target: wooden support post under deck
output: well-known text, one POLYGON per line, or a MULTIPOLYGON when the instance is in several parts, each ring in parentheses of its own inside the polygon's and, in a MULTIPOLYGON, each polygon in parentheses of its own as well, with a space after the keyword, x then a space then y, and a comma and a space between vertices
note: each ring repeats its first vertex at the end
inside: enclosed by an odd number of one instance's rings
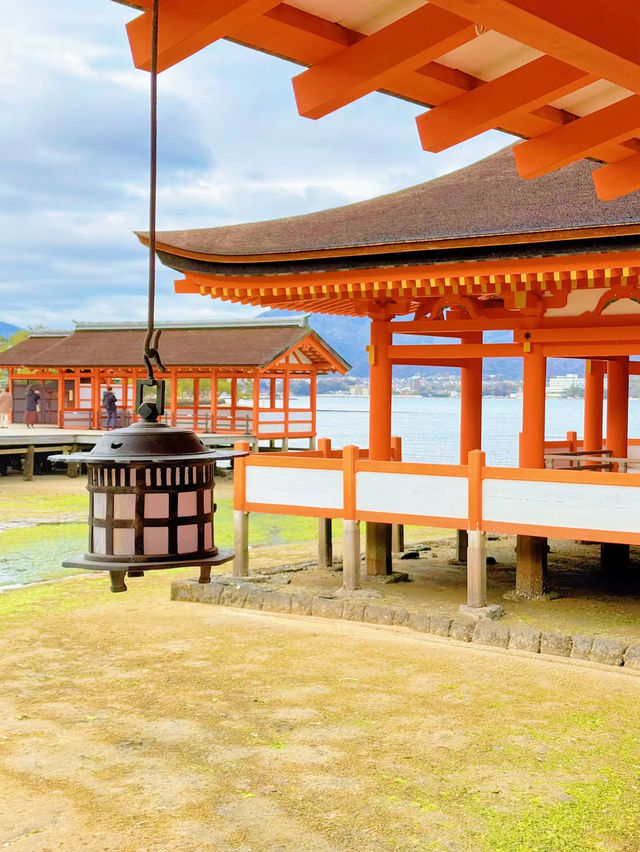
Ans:
POLYGON ((332 518, 318 518, 318 563, 320 567, 331 567, 333 562, 332 537, 332 518))
POLYGON ((480 608, 485 606, 487 602, 486 551, 486 534, 481 528, 482 523, 483 471, 486 461, 484 452, 478 449, 470 452, 467 459, 468 469, 468 528, 466 532, 467 546, 467 607, 480 608))
POLYGON ((486 578, 486 534, 479 530, 469 530, 467 534, 468 543, 467 554, 468 558, 467 567, 467 605, 476 608, 484 607, 487 601, 486 578))
MULTIPOLYGON (((67 476, 70 478, 77 478, 79 473, 79 468, 80 466, 78 462, 70 462, 67 466, 67 476)), ((75 443, 71 445, 70 452, 75 453, 79 451, 79 446, 75 443)))
MULTIPOLYGON (((546 360, 541 349, 535 348, 523 356, 523 387, 522 430, 520 434, 519 465, 524 468, 544 468, 545 408, 546 360)), ((545 593, 547 564, 547 541, 545 537, 518 535, 517 542, 516 590, 519 596, 526 598, 535 598, 545 593)))
POLYGON ((249 513, 239 510, 234 510, 234 549, 233 572, 233 576, 247 576, 249 572, 248 528, 249 513))
POLYGON ((348 590, 355 590, 359 588, 360 584, 360 526, 358 521, 352 520, 345 520, 343 523, 343 587, 348 590))
MULTIPOLYGON (((628 454, 628 416, 629 394, 629 357, 623 357, 607 362, 607 423, 606 446, 612 451, 613 458, 626 458, 628 454)), ((604 570, 619 574, 627 571, 629 564, 629 545, 622 543, 601 543, 601 566, 604 570)))
MULTIPOLYGON (((369 459, 379 461, 389 461, 391 452, 391 436, 392 370, 388 352, 392 337, 389 319, 373 319, 371 323, 371 342, 369 348, 370 376, 369 449, 369 459)), ((391 525, 377 522, 366 522, 366 552, 367 574, 372 575, 382 575, 391 573, 392 568, 391 555, 391 525)))
MULTIPOLYGON (((482 359, 472 359, 461 367, 460 380, 460 464, 467 465, 470 451, 481 449, 482 435, 482 359)), ((458 530, 456 542, 456 561, 463 564, 467 563, 468 534, 466 530, 458 530)), ((475 335, 466 335, 462 342, 477 343, 482 343, 482 333, 475 335)))
POLYGON ((27 445, 27 451, 24 457, 23 474, 23 479, 29 481, 33 480, 34 472, 34 456, 35 454, 34 445, 27 445))

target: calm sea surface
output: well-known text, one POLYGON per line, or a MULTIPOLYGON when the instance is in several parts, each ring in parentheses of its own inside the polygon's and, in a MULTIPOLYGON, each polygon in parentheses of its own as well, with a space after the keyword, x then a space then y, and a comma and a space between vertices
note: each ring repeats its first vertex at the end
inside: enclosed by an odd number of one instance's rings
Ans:
MULTIPOLYGON (((403 460, 445 463, 459 463, 459 420, 460 400, 451 398, 425 398, 393 397, 392 433, 403 438, 403 460)), ((318 396, 317 430, 318 436, 331 438, 335 446, 353 443, 364 447, 368 446, 369 397, 318 396)), ((487 455, 487 463, 494 465, 516 465, 518 437, 521 426, 522 399, 484 398, 483 403, 483 448, 487 455)), ((550 440, 563 438, 571 429, 581 435, 583 430, 583 399, 548 399, 546 407, 546 438, 550 440)), ((631 437, 640 437, 640 399, 631 399, 629 404, 630 422, 629 433, 631 437)))

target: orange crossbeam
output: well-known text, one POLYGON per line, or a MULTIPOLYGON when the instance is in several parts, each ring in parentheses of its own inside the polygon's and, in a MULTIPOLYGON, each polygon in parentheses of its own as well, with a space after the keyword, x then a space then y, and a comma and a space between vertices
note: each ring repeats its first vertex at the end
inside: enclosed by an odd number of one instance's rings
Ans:
POLYGON ((500 127, 502 123, 519 113, 532 111, 558 98, 566 95, 594 81, 594 76, 549 56, 543 56, 443 104, 418 117, 416 121, 423 149, 433 152, 438 152, 490 129, 500 127))
POLYGON ((635 92, 640 92, 640 40, 637 35, 640 28, 640 4, 634 0, 517 0, 430 0, 438 6, 517 40, 561 60, 635 92))
MULTIPOLYGON (((158 50, 158 71, 163 71, 205 47, 218 39, 231 35, 253 18, 261 15, 278 4, 278 0, 198 0, 159 0, 158 50)), ((149 71, 151 64, 151 11, 147 11, 126 25, 134 63, 137 68, 149 71)))
POLYGON ((633 95, 536 138, 520 144, 514 148, 514 154, 519 174, 525 178, 535 178, 589 155, 599 146, 609 142, 619 142, 633 136, 640 131, 640 95, 633 95))
POLYGON ((470 22, 431 5, 423 6, 295 77, 293 83, 299 113, 306 117, 317 119, 383 86, 385 81, 422 66, 474 38, 476 30, 470 22))
POLYGON ((640 153, 596 170, 593 174, 593 179, 598 197, 604 201, 612 200, 633 191, 640 189, 640 153))

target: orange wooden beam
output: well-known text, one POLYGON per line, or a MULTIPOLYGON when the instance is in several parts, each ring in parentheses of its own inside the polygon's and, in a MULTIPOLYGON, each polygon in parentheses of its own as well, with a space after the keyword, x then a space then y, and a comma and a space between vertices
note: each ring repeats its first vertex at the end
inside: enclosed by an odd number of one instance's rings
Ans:
POLYGON ((635 0, 562 0, 456 0, 430 0, 438 6, 510 37, 570 64, 636 92, 640 92, 640 4, 635 0))
POLYGON ((600 200, 606 201, 614 199, 631 192, 640 189, 640 154, 636 154, 617 162, 600 168, 593 172, 593 179, 597 194, 600 200))
POLYGON ((514 148, 514 154, 519 174, 525 178, 534 178, 578 160, 592 153, 598 146, 611 142, 618 142, 628 139, 640 131, 640 95, 633 95, 620 101, 536 138, 520 144, 514 148))
POLYGON ((458 361, 462 359, 490 357, 517 357, 523 355, 523 348, 521 344, 500 343, 490 344, 475 343, 471 344, 460 343, 462 344, 445 344, 391 345, 388 349, 389 358, 392 363, 409 362, 417 358, 423 358, 434 362, 443 359, 458 361))
MULTIPOLYGON (((366 38, 364 34, 286 4, 282 3, 261 16, 253 19, 234 32, 231 40, 307 66, 314 66, 334 56, 337 52, 366 38)), ((431 107, 438 105, 482 85, 484 81, 472 75, 433 61, 389 81, 385 81, 381 91, 431 107)), ((574 119, 574 115, 564 110, 546 104, 529 113, 521 112, 504 119, 500 129, 526 138, 538 135, 574 119)), ((609 146, 606 151, 598 152, 598 158, 604 161, 612 161, 622 158, 616 146, 609 146)))
MULTIPOLYGON (((261 15, 278 4, 278 0, 198 0, 160 0, 158 16, 158 71, 163 71, 219 39, 230 35, 252 18, 261 15)), ((134 63, 137 68, 149 71, 151 63, 151 30, 152 16, 150 11, 146 11, 126 25, 134 63)))
POLYGON ((299 75, 292 79, 299 112, 305 117, 317 119, 383 86, 385 81, 417 68, 473 39, 476 35, 474 26, 468 21, 431 5, 421 7, 299 75))
POLYGON ((422 145, 425 150, 438 152, 487 130, 498 127, 515 115, 524 111, 530 112, 554 100, 593 82, 595 78, 581 70, 548 56, 542 56, 419 116, 416 120, 422 145))

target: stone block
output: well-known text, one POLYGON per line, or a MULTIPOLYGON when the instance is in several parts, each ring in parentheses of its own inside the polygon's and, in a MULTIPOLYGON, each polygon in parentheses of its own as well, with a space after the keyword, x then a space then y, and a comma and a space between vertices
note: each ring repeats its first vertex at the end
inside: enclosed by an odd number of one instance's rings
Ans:
POLYGON ((522 626, 517 627, 512 627, 510 630, 509 642, 508 647, 511 649, 523 650, 535 653, 540 652, 541 631, 522 626))
POLYGON ((591 637, 583 635, 574 635, 572 638, 572 647, 570 657, 578 659, 589 660, 594 639, 591 637))
POLYGON ((509 628, 487 619, 479 619, 476 623, 473 634, 472 641, 476 643, 504 648, 508 647, 510 632, 509 628))
POLYGON ((312 609, 312 598, 306 595, 291 595, 291 613, 301 615, 311 615, 312 609))
POLYGON ((343 610, 343 601, 336 599, 314 598, 312 601, 312 615, 321 617, 332 618, 341 618, 343 610))
POLYGON ((344 600, 343 605, 343 619, 360 622, 364 620, 364 615, 365 605, 362 601, 344 600))
POLYGON ((460 641, 471 642, 475 626, 475 621, 467 619, 454 619, 451 623, 449 634, 451 638, 456 639, 460 641))
POLYGON ((393 624, 393 620, 394 608, 387 606, 368 605, 365 607, 363 619, 364 621, 378 624, 385 624, 389 625, 393 624))
POLYGON ((292 603, 292 596, 275 592, 264 594, 262 609, 263 611, 287 613, 291 613, 292 603))
POLYGON ((627 646, 626 644, 615 640, 596 638, 593 643, 591 651, 590 659, 596 662, 616 666, 620 666, 623 664, 624 656, 627 646))
POLYGON ((219 604, 222 592, 225 587, 221 584, 213 582, 209 584, 203 585, 202 602, 209 604, 219 604))
POLYGON ((244 608, 256 610, 262 609, 265 594, 262 589, 248 589, 244 604, 244 608))
POLYGON ((500 604, 491 604, 480 607, 474 607, 463 604, 458 607, 458 612, 462 615, 475 619, 484 618, 495 620, 502 618, 506 612, 500 604))
POLYGON ((572 637, 568 635, 551 631, 543 631, 541 635, 540 648, 540 653, 558 656, 569 657, 572 646, 572 637))
POLYGON ((630 645, 626 650, 624 657, 624 666, 631 669, 640 669, 640 643, 630 645))
POLYGON ((430 617, 430 623, 429 632, 436 635, 445 636, 449 636, 452 619, 446 616, 439 615, 435 615, 430 617))
POLYGON ((246 588, 229 585, 223 587, 220 597, 220 604, 225 606, 242 607, 245 601, 248 591, 246 588))
POLYGON ((178 580, 172 582, 170 596, 172 600, 185 601, 194 602, 202 600, 202 591, 203 585, 193 580, 178 580))
POLYGON ((430 616, 426 614, 412 612, 414 613, 409 613, 407 621, 407 626, 411 629, 421 632, 429 632, 430 626, 430 616))
POLYGON ((394 608, 393 619, 393 625, 406 625, 408 618, 408 611, 404 608, 394 608))

